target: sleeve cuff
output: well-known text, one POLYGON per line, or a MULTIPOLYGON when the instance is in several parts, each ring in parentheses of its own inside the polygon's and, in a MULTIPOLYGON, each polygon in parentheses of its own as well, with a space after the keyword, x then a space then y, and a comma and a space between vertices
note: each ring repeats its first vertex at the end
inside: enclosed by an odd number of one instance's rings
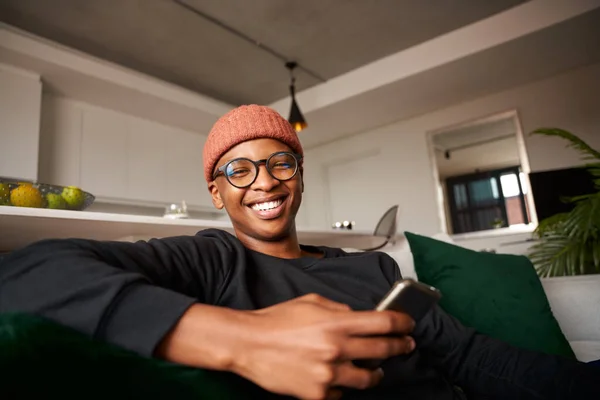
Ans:
POLYGON ((163 338, 176 324, 189 307, 198 300, 170 290, 155 286, 138 284, 132 286, 123 293, 121 301, 114 307, 97 333, 96 337, 145 356, 151 357, 157 346, 163 338))

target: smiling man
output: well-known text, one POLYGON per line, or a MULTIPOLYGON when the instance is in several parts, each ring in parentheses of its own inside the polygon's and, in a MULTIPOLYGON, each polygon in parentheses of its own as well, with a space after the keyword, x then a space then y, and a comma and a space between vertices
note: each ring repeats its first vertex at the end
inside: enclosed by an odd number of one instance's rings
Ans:
POLYGON ((349 253, 333 248, 300 245, 294 222, 303 196, 303 150, 296 134, 288 122, 268 107, 252 105, 236 108, 218 120, 211 131, 204 148, 204 173, 215 207, 228 211, 236 236, 212 228, 191 236, 166 238, 134 243, 102 242, 76 239, 42 241, 10 254, 0 267, 0 312, 16 311, 38 314, 92 336, 149 357, 159 357, 189 366, 233 372, 272 393, 306 399, 379 399, 561 399, 584 398, 600 390, 597 370, 573 360, 516 349, 465 327, 436 307, 418 322, 399 312, 376 312, 371 310, 401 276, 398 267, 391 257, 381 252, 349 253), (386 359, 379 370, 359 368, 354 361, 364 359, 386 359))
MULTIPOLYGON (((295 216, 301 204, 303 187, 302 174, 303 149, 295 132, 287 122, 278 114, 264 107, 254 106, 244 106, 225 115, 216 122, 208 138, 203 151, 204 174, 216 208, 225 208, 234 226, 237 237, 250 249, 262 249, 265 243, 281 241, 292 242, 293 248, 299 248, 295 230, 295 216), (264 164, 264 175, 259 172, 264 164)), ((281 249, 281 245, 274 245, 275 252, 281 249)))

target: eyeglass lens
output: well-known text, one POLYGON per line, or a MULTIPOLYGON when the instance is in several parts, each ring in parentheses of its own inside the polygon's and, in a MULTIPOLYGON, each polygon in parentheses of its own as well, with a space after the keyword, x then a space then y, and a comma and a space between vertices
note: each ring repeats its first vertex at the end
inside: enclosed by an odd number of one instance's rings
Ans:
MULTIPOLYGON (((238 187, 243 187, 252 184, 258 172, 257 164, 247 159, 239 159, 231 161, 227 166, 226 171, 226 176, 230 183, 238 187)), ((286 153, 276 153, 267 160, 266 167, 271 176, 279 180, 283 181, 291 179, 295 175, 297 168, 297 160, 292 154, 286 153)))

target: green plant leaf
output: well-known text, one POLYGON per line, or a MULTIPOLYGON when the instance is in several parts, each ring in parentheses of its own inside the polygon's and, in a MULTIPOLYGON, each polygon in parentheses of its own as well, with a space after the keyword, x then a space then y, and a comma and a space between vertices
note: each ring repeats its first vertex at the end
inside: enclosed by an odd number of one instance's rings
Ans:
MULTIPOLYGON (((591 260, 590 253, 591 247, 585 242, 570 239, 566 237, 556 236, 551 236, 535 244, 530 248, 528 256, 534 265, 539 276, 544 277, 579 275, 589 273, 598 272, 598 268, 591 260)), ((595 256, 600 258, 600 252, 595 256)), ((600 243, 595 244, 600 246, 600 243)))
POLYGON ((600 272, 600 246, 592 246, 591 251, 592 256, 593 260, 594 269, 598 272, 600 272))
POLYGON ((569 213, 559 213, 545 219, 539 222, 537 227, 534 231, 534 235, 540 238, 547 234, 551 234, 560 229, 560 225, 565 223, 569 217, 569 213))
POLYGON ((598 231, 600 228, 600 192, 585 197, 577 202, 575 207, 569 214, 569 218, 566 219, 565 224, 561 227, 564 233, 570 238, 585 241, 589 239, 593 239, 598 237, 598 231))
POLYGON ((561 257, 560 255, 568 243, 568 239, 557 235, 546 236, 542 241, 535 244, 530 248, 528 256, 534 265, 539 275, 543 277, 566 275, 571 275, 568 270, 567 265, 561 257))
POLYGON ((596 162, 583 165, 582 168, 586 168, 594 177, 594 183, 596 187, 600 189, 600 163, 597 162, 600 158, 600 152, 592 148, 584 141, 571 132, 562 129, 554 128, 539 128, 530 133, 533 135, 540 135, 558 137, 568 141, 567 147, 573 148, 579 152, 583 161, 596 161, 596 162))
POLYGON ((600 189, 600 164, 587 164, 586 167, 589 173, 592 175, 594 184, 597 189, 600 189))
POLYGON ((562 129, 554 128, 540 128, 535 130, 530 134, 535 134, 549 136, 559 137, 568 141, 569 143, 566 147, 571 147, 578 150, 584 160, 600 160, 600 153, 592 148, 584 141, 572 133, 562 129))
MULTIPOLYGON (((600 273, 600 192, 578 196, 566 197, 562 200, 575 206, 569 213, 560 213, 540 221, 534 233, 538 240, 529 250, 528 255, 534 265, 539 276, 544 277, 600 273)), ((586 168, 593 180, 595 187, 600 189, 600 153, 573 134, 565 130, 552 128, 542 128, 531 133, 559 137, 569 141, 568 146, 577 150, 585 161, 593 161, 581 167, 586 168)))

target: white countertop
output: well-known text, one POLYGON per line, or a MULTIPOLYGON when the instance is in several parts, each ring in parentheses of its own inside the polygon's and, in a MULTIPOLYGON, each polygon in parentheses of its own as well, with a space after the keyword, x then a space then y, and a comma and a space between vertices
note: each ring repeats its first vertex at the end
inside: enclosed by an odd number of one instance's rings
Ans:
MULTIPOLYGON (((180 219, 176 220, 159 217, 123 214, 27 208, 0 206, 0 251, 9 251, 42 239, 55 238, 83 238, 99 240, 130 240, 195 234, 201 230, 211 228, 222 229, 234 233, 230 221, 220 221, 193 219, 180 219)), ((372 237, 372 232, 349 230, 329 230, 305 228, 298 227, 297 231, 301 243, 337 247, 366 248, 381 243, 385 239, 372 237)))

